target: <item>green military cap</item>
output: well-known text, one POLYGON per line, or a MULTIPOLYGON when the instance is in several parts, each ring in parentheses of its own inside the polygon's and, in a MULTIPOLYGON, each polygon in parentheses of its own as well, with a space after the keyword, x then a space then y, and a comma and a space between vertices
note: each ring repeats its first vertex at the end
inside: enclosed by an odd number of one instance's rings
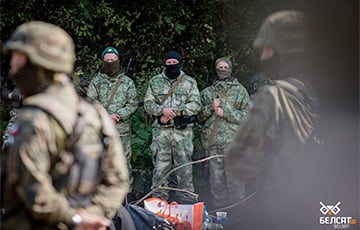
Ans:
POLYGON ((104 59, 105 54, 109 53, 113 53, 119 57, 119 53, 114 47, 110 46, 109 46, 105 48, 101 55, 101 59, 104 59))

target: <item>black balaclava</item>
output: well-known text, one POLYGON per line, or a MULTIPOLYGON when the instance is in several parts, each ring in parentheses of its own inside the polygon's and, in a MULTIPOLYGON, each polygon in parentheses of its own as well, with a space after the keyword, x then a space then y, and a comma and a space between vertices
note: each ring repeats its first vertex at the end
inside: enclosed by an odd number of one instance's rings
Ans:
POLYGON ((179 63, 172 65, 165 65, 166 69, 165 70, 165 75, 170 79, 176 79, 180 74, 180 68, 182 64, 181 57, 179 53, 175 51, 171 50, 173 51, 168 52, 165 56, 165 61, 169 59, 175 59, 179 61, 179 63))
POLYGON ((104 60, 104 65, 103 72, 108 75, 112 77, 115 77, 120 71, 120 62, 118 59, 117 61, 111 62, 105 62, 104 60))
POLYGON ((30 96, 40 92, 44 90, 48 85, 52 83, 53 79, 53 73, 44 69, 38 67, 27 61, 25 65, 14 74, 10 72, 9 71, 9 75, 11 79, 15 84, 21 90, 25 97, 26 96, 30 96))

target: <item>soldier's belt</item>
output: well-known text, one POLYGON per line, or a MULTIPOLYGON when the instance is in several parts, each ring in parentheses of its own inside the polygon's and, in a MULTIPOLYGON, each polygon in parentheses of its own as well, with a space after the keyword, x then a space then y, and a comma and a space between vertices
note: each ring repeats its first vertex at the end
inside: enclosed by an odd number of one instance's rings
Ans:
POLYGON ((162 123, 160 118, 162 117, 157 117, 158 124, 162 127, 172 127, 180 129, 184 129, 186 128, 188 124, 192 124, 196 123, 196 117, 194 114, 193 116, 181 115, 182 116, 177 116, 173 119, 173 123, 172 121, 170 121, 167 123, 162 123))

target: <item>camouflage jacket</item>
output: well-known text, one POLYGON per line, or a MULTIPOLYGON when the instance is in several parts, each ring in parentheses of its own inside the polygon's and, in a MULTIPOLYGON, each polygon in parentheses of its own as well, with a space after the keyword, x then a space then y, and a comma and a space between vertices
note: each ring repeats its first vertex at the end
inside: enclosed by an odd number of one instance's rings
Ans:
MULTIPOLYGON (((185 75, 170 95, 161 106, 160 103, 163 97, 166 96, 170 89, 177 79, 172 80, 167 77, 164 72, 151 78, 149 82, 146 94, 144 100, 144 106, 145 110, 149 115, 158 117, 162 115, 162 109, 165 108, 171 107, 175 108, 177 116, 184 115, 192 116, 193 115, 197 115, 201 108, 201 104, 200 93, 198 89, 196 80, 182 72, 180 73, 185 75)), ((153 123, 153 127, 160 127, 156 118, 153 123)), ((169 125, 164 126, 175 126, 172 120, 169 125)))
POLYGON ((279 166, 272 165, 270 162, 278 162, 282 159, 290 163, 291 159, 291 154, 300 149, 310 138, 319 117, 316 111, 317 101, 313 91, 308 85, 294 78, 289 78, 285 80, 279 80, 273 81, 272 85, 264 85, 254 99, 254 106, 250 112, 248 117, 240 126, 233 142, 230 146, 227 152, 226 162, 230 170, 241 180, 250 180, 261 174, 269 178, 268 172, 281 171, 279 166), (276 161, 270 160, 277 157, 276 161))
POLYGON ((211 136, 217 122, 218 122, 218 127, 216 130, 211 146, 222 148, 227 146, 232 140, 241 121, 245 119, 248 113, 247 107, 250 99, 246 88, 235 79, 231 81, 215 81, 213 85, 208 87, 201 91, 201 100, 204 107, 198 116, 198 120, 202 125, 200 137, 202 143, 205 148, 209 147, 210 136, 211 136), (215 98, 220 98, 220 106, 224 111, 224 116, 221 118, 217 117, 212 107, 212 103, 215 98))
POLYGON ((99 73, 94 76, 89 85, 87 93, 87 97, 90 101, 94 101, 99 103, 105 107, 119 78, 123 76, 122 80, 118 88, 112 101, 107 109, 109 114, 118 114, 120 117, 120 121, 116 124, 116 128, 120 136, 131 135, 131 117, 136 111, 138 104, 138 98, 136 88, 134 83, 132 79, 126 76, 121 73, 115 77, 111 77, 103 73, 99 73))
POLYGON ((24 99, 24 105, 12 131, 13 139, 10 144, 6 164, 6 177, 2 184, 4 190, 2 196, 6 218, 2 225, 3 229, 13 229, 15 225, 17 229, 67 229, 78 206, 74 203, 70 204, 69 197, 74 193, 86 194, 90 196, 90 203, 83 206, 88 212, 112 218, 126 196, 129 186, 128 172, 126 162, 121 143, 113 123, 104 109, 100 106, 96 109, 83 100, 79 102, 79 97, 71 84, 67 83, 59 85, 52 85, 43 92, 24 99), (95 172, 96 180, 92 181, 87 180, 87 175, 79 182, 86 182, 69 187, 68 178, 71 167, 76 161, 79 152, 75 153, 74 148, 70 148, 72 141, 81 149, 80 153, 95 161, 89 170, 95 172), (75 127, 83 127, 78 132, 75 127), (79 136, 71 136, 77 131, 79 136), (43 106, 37 106, 42 103, 47 103, 43 106), (104 143, 108 143, 106 149, 104 143))

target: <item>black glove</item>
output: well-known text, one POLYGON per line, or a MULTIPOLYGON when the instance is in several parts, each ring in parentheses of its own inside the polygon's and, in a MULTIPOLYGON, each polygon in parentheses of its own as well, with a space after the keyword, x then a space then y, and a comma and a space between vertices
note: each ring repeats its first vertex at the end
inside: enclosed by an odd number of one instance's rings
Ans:
POLYGON ((19 88, 16 87, 13 91, 12 94, 12 100, 17 101, 21 101, 23 96, 22 95, 21 90, 20 92, 19 88))

